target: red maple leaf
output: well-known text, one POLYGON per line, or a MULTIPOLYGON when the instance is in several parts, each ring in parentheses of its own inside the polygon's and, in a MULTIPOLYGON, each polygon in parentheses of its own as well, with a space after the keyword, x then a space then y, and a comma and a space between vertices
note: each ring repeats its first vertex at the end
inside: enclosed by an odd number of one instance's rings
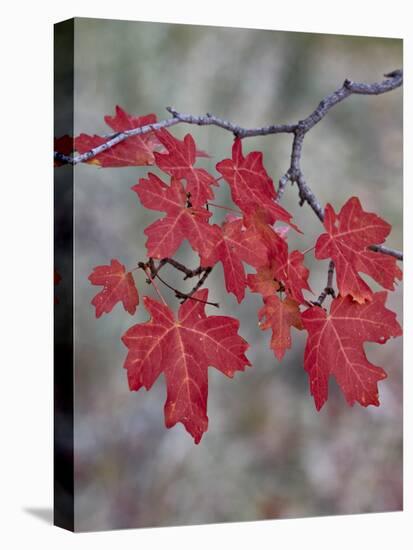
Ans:
POLYGON ((168 306, 148 297, 144 298, 145 307, 151 316, 150 321, 132 326, 122 337, 123 342, 129 350, 124 366, 127 370, 130 390, 138 391, 142 386, 149 390, 160 374, 164 373, 167 390, 167 397, 165 405, 165 422, 167 429, 173 426, 180 421, 195 440, 198 444, 208 425, 207 408, 208 386, 208 367, 213 366, 229 377, 233 377, 235 371, 242 371, 250 364, 244 353, 248 347, 246 341, 238 335, 239 322, 231 317, 221 316, 206 316, 204 309, 206 304, 197 300, 207 301, 208 291, 204 289, 194 293, 195 300, 188 300, 181 305, 176 318, 168 306))
POLYGON ((263 265, 267 262, 267 249, 261 241, 260 235, 252 228, 244 228, 243 219, 240 218, 224 222, 221 228, 215 225, 217 229, 218 239, 209 253, 209 255, 202 258, 201 264, 212 266, 220 260, 223 266, 226 286, 227 291, 234 294, 240 303, 243 299, 245 294, 246 282, 245 271, 242 262, 243 260, 250 265, 256 267, 263 265))
MULTIPOLYGON (((195 142, 191 135, 187 134, 182 141, 176 138, 165 129, 162 129, 156 132, 156 136, 166 149, 167 153, 155 153, 155 160, 158 167, 169 175, 178 179, 185 179, 187 183, 186 189, 190 196, 190 201, 193 206, 203 206, 206 202, 214 197, 211 185, 217 185, 216 179, 204 169, 193 167, 196 161, 197 153, 195 142)), ((205 152, 201 154, 205 157, 205 152)))
POLYGON ((226 159, 218 163, 216 166, 217 171, 220 172, 225 180, 230 185, 232 198, 234 202, 240 209, 246 213, 250 213, 258 207, 263 207, 273 218, 272 223, 276 220, 284 221, 290 224, 292 216, 285 209, 275 202, 277 196, 274 187, 273 182, 267 173, 263 165, 263 156, 261 152, 254 151, 249 153, 244 157, 242 151, 241 139, 236 137, 232 149, 232 159, 226 159))
POLYGON ((103 286, 104 288, 93 298, 91 303, 95 306, 97 319, 104 313, 109 313, 118 302, 122 302, 124 309, 128 312, 133 315, 139 302, 138 292, 135 285, 132 273, 126 271, 125 266, 121 264, 118 260, 112 259, 110 265, 96 266, 88 278, 93 285, 103 286))
POLYGON ((218 235, 215 227, 211 226, 208 221, 212 214, 203 208, 189 207, 187 194, 181 182, 173 177, 170 186, 166 185, 160 178, 149 172, 148 179, 142 178, 132 188, 138 195, 142 204, 147 208, 167 212, 166 217, 153 223, 143 231, 148 237, 147 244, 148 256, 159 259, 172 256, 176 251, 184 239, 188 240, 192 248, 204 257, 217 241, 218 235))
POLYGON ((273 263, 274 267, 274 274, 275 278, 283 282, 288 295, 299 303, 307 303, 303 295, 302 290, 304 289, 311 292, 311 289, 308 283, 309 271, 304 265, 304 255, 300 252, 295 250, 287 256, 275 258, 273 263))
MULTIPOLYGON (((147 132, 149 133, 129 137, 116 145, 91 159, 85 162, 103 167, 117 167, 151 165, 155 163, 154 151, 162 149, 162 145, 156 136, 155 132, 147 132)), ((156 123, 157 119, 155 114, 149 114, 145 116, 137 117, 128 114, 120 107, 116 105, 116 113, 114 117, 110 116, 105 116, 105 122, 116 132, 120 132, 137 128, 151 124, 156 123)), ((82 133, 75 140, 75 149, 81 154, 107 142, 109 138, 96 135, 93 136, 82 133)))
POLYGON ((247 228, 253 228, 260 236, 261 240, 267 248, 269 261, 270 259, 278 257, 285 257, 288 253, 288 246, 285 237, 273 227, 274 219, 271 213, 262 207, 258 207, 243 216, 244 224, 247 228))
POLYGON ((362 303, 366 300, 371 300, 373 293, 365 281, 359 276, 359 272, 365 273, 386 289, 393 290, 395 280, 402 278, 402 271, 397 267, 396 259, 392 256, 369 250, 370 245, 383 243, 390 232, 392 226, 376 215, 376 214, 363 211, 358 197, 352 197, 345 204, 337 216, 331 205, 327 204, 325 211, 324 225, 328 233, 321 234, 316 242, 315 255, 317 259, 331 258, 334 262, 336 270, 337 285, 342 296, 351 295, 357 302, 362 303))
POLYGON ((291 348, 291 326, 301 330, 302 328, 301 315, 299 309, 299 305, 296 301, 289 298, 282 300, 277 296, 272 295, 264 298, 264 306, 258 311, 258 317, 260 321, 259 325, 261 330, 272 329, 272 336, 270 346, 278 360, 282 360, 286 350, 291 348))
POLYGON ((385 371, 369 362, 362 346, 367 341, 383 344, 391 337, 397 337, 403 333, 396 319, 396 314, 384 307, 387 293, 383 291, 372 295, 370 302, 360 304, 352 300, 350 296, 336 298, 332 301, 329 315, 323 308, 315 306, 308 309, 301 315, 304 327, 309 333, 305 350, 305 368, 309 376, 311 394, 313 395, 317 410, 321 409, 328 397, 328 384, 330 375, 334 376, 349 405, 353 405, 356 401, 365 407, 369 405, 379 406, 377 382, 387 377, 385 371))
POLYGON ((260 293, 264 298, 275 294, 280 288, 280 282, 275 278, 274 271, 274 267, 272 263, 264 266, 258 269, 256 274, 247 274, 247 284, 252 292, 260 293))
POLYGON ((260 293, 264 297, 272 295, 281 288, 280 282, 288 295, 297 302, 304 304, 308 303, 303 296, 302 291, 304 289, 311 291, 308 282, 309 270, 303 265, 304 255, 296 250, 288 255, 288 251, 280 249, 277 256, 272 255, 267 265, 259 268, 256 274, 249 274, 247 277, 247 283, 252 292, 260 293))

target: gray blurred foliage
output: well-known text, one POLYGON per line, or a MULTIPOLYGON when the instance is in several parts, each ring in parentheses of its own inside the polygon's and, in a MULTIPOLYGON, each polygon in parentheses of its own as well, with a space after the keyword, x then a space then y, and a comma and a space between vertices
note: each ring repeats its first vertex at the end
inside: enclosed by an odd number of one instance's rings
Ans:
MULTIPOLYGON (((304 334, 294 330, 294 344, 280 365, 268 347, 270 333, 258 330, 256 313, 262 302, 258 296, 249 294, 241 306, 225 291, 221 266, 208 279, 211 299, 221 302, 220 313, 239 317, 241 334, 251 345, 248 355, 254 366, 231 380, 210 368, 208 409, 210 428, 197 447, 181 425, 166 431, 163 418, 165 390, 162 376, 151 391, 129 392, 123 364, 126 351, 119 337, 131 325, 148 319, 143 306, 132 319, 118 304, 112 313, 96 321, 90 301, 98 289, 86 280, 93 267, 117 258, 131 268, 146 255, 143 229, 159 215, 143 208, 130 188, 149 168, 100 169, 84 164, 75 168, 76 265, 75 270, 76 323, 75 422, 76 529, 87 530, 204 523, 401 510, 402 501, 402 339, 367 347, 369 358, 386 369, 390 378, 380 384, 381 407, 348 407, 332 381, 330 399, 320 413, 315 411, 303 365, 304 334)), ((208 111, 246 126, 298 121, 309 113, 324 96, 340 86, 345 77, 368 82, 382 79, 383 73, 402 66, 401 40, 87 19, 75 20, 75 133, 108 133, 102 116, 113 113, 116 103, 137 116, 154 112, 161 119, 167 117, 166 105, 197 115, 208 111)), ((394 226, 387 245, 402 249, 402 93, 400 89, 378 97, 353 96, 335 108, 305 139, 302 164, 307 180, 323 204, 330 201, 337 210, 351 195, 357 195, 366 209, 379 213, 394 226)), ((233 136, 219 128, 176 126, 171 131, 180 138, 189 130, 212 158, 198 161, 213 173, 216 162, 229 156, 233 136)), ((266 168, 275 181, 287 170, 290 152, 291 135, 245 139, 244 150, 263 150, 266 168)), ((323 229, 309 206, 299 207, 296 189, 288 186, 282 202, 306 234, 298 238, 290 231, 290 244, 304 251, 323 229)), ((311 270, 311 285, 317 296, 325 284, 327 262, 316 262, 310 252, 305 259, 311 270)), ((188 246, 184 245, 177 257, 194 268, 197 262, 188 246)), ((401 285, 387 302, 402 317, 401 285)), ((169 267, 164 270, 165 277, 181 289, 188 288, 169 267)), ((141 272, 135 272, 140 294, 152 294, 141 272)), ((217 193, 216 203, 230 203, 226 184, 217 193)), ((164 295, 172 306, 177 301, 165 287, 164 295)))

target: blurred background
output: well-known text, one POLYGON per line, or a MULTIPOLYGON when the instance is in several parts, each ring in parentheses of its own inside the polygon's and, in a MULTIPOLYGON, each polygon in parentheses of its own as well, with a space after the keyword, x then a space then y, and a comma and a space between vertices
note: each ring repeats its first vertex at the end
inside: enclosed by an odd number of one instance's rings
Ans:
MULTIPOLYGON (((75 521, 78 531, 389 511, 402 509, 402 339, 390 340, 385 346, 365 345, 369 360, 386 369, 389 378, 379 384, 381 407, 348 407, 332 379, 328 403, 317 413, 303 366, 305 334, 293 329, 293 346, 280 364, 269 348, 270 332, 259 331, 256 314, 262 302, 258 295, 248 294, 242 305, 226 293, 220 263, 207 280, 211 299, 221 303, 220 313, 240 318, 240 333, 251 345, 247 355, 254 367, 230 380, 211 367, 209 371, 208 430, 197 447, 180 423, 170 431, 164 427, 163 408, 166 394, 162 375, 151 391, 129 392, 123 364, 127 352, 119 337, 131 326, 149 318, 141 305, 133 319, 119 306, 96 321, 90 301, 99 289, 86 280, 95 265, 107 264, 114 257, 130 268, 145 258, 145 227, 163 214, 143 209, 130 188, 152 167, 102 169, 82 164, 75 167, 75 487, 75 521)), ((170 115, 164 109, 169 104, 184 112, 199 114, 211 112, 247 127, 294 122, 308 115, 323 97, 338 88, 345 78, 368 82, 382 80, 382 74, 402 66, 402 40, 88 19, 75 20, 75 133, 109 133, 102 117, 114 113, 116 103, 135 116, 156 113, 160 120, 170 115)), ((394 226, 387 245, 402 249, 402 89, 376 97, 353 96, 333 109, 306 137, 301 164, 307 179, 322 204, 330 201, 337 211, 351 195, 357 195, 366 211, 375 211, 394 226)), ((170 130, 179 138, 191 131, 199 147, 212 156, 197 163, 215 174, 215 163, 230 156, 232 135, 218 128, 179 125, 170 130)), ((288 168, 292 136, 280 135, 244 140, 244 151, 263 150, 265 167, 275 182, 288 168)), ((303 250, 312 246, 323 228, 308 205, 299 208, 296 188, 288 186, 282 201, 305 234, 299 237, 289 232, 289 246, 303 250)), ((308 252, 305 263, 311 270, 310 284, 317 297, 325 285, 328 262, 319 262, 308 252)), ((197 259, 185 243, 176 257, 191 267, 197 267, 197 259)), ((387 300, 402 321, 402 285, 387 300)), ((164 278, 182 290, 190 288, 170 268, 164 268, 164 278)), ((140 294, 153 295, 141 272, 134 272, 140 294)), ((215 197, 217 203, 230 205, 228 188, 223 182, 215 197)), ((168 289, 161 290, 172 307, 178 303, 168 289)))

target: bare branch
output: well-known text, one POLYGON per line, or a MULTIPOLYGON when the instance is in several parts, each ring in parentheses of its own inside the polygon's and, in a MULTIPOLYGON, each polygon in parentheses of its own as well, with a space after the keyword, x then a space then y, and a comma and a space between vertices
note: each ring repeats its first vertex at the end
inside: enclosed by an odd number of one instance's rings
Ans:
POLYGON ((304 120, 294 124, 282 124, 248 129, 208 113, 205 115, 197 116, 181 113, 172 107, 166 109, 172 114, 172 118, 130 130, 113 134, 108 136, 108 141, 82 154, 71 157, 54 151, 54 159, 64 163, 75 165, 86 161, 111 148, 132 136, 143 135, 156 130, 169 127, 181 123, 200 125, 213 125, 229 131, 240 138, 285 133, 296 133, 298 129, 306 132, 319 122, 332 107, 347 97, 352 94, 363 94, 368 95, 385 93, 402 85, 404 75, 400 69, 386 75, 387 79, 382 82, 370 84, 358 83, 346 80, 341 88, 321 101, 317 109, 304 120))

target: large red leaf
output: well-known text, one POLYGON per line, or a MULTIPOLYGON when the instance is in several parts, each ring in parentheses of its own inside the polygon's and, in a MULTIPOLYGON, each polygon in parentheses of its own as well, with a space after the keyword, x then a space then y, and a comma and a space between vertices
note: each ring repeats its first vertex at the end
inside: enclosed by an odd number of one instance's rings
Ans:
POLYGON ((167 153, 155 153, 155 158, 157 166, 169 175, 178 179, 185 179, 187 182, 186 190, 190 195, 190 201, 193 206, 203 206, 206 202, 214 197, 211 185, 217 185, 215 178, 204 169, 194 168, 197 154, 196 146, 193 138, 189 133, 185 136, 183 141, 176 138, 165 129, 162 129, 156 132, 156 136, 166 149, 167 153))
POLYGON ((261 152, 254 151, 249 153, 244 157, 242 151, 241 139, 236 137, 232 149, 232 158, 221 161, 216 166, 217 171, 220 172, 225 180, 230 186, 233 201, 245 212, 249 213, 259 207, 265 208, 273 217, 273 221, 278 220, 290 223, 292 218, 291 214, 275 202, 277 196, 274 187, 273 182, 267 173, 263 165, 263 156, 261 152))
POLYGON ((91 303, 95 306, 97 319, 104 313, 109 313, 118 302, 122 302, 124 309, 131 314, 135 313, 139 300, 138 292, 135 285, 132 273, 126 271, 125 266, 121 264, 118 260, 112 259, 110 265, 104 265, 95 267, 88 280, 94 285, 103 286, 103 289, 93 298, 91 303))
POLYGON ((256 267, 263 265, 267 262, 267 248, 262 242, 259 234, 252 228, 244 228, 242 219, 233 219, 235 220, 223 222, 222 228, 215 226, 218 231, 219 238, 210 251, 208 255, 202 258, 202 264, 211 266, 221 260, 223 266, 226 286, 227 291, 234 294, 240 303, 243 299, 245 294, 246 280, 245 271, 242 262, 243 260, 250 265, 256 267))
POLYGON ((313 395, 317 410, 321 409, 328 397, 328 384, 330 375, 334 376, 349 405, 353 405, 357 400, 362 406, 379 405, 377 382, 387 377, 385 371, 369 362, 362 346, 367 341, 383 344, 391 337, 396 337, 402 334, 401 328, 396 319, 396 314, 384 307, 387 293, 383 291, 372 295, 370 302, 360 304, 352 300, 350 296, 336 298, 332 302, 329 314, 323 308, 315 306, 308 309, 301 315, 304 327, 309 333, 305 350, 305 368, 309 376, 311 394, 313 395))
MULTIPOLYGON (((123 141, 86 162, 90 164, 94 164, 103 167, 118 167, 151 165, 155 163, 154 150, 162 150, 162 145, 153 131, 145 134, 129 137, 123 141)), ((120 132, 133 129, 151 124, 156 123, 157 119, 155 114, 150 114, 145 116, 137 117, 128 114, 120 107, 116 105, 116 112, 115 116, 105 116, 105 122, 116 132, 120 132)), ((86 152, 108 141, 108 138, 103 137, 96 135, 93 136, 81 133, 75 140, 75 149, 81 154, 86 152)))
POLYGON ((327 204, 325 211, 324 225, 327 231, 319 237, 316 244, 315 253, 316 258, 321 259, 331 258, 334 262, 336 270, 337 285, 342 296, 350 295, 359 303, 372 299, 372 291, 365 281, 360 277, 359 272, 365 273, 386 289, 393 290, 396 279, 401 279, 402 273, 398 266, 394 257, 378 252, 374 252, 368 249, 370 245, 383 243, 390 232, 392 226, 375 214, 364 211, 357 197, 352 197, 345 204, 337 216, 331 205, 327 204))
POLYGON ((272 329, 272 336, 270 346, 278 360, 282 360, 286 350, 291 348, 291 326, 301 330, 302 328, 301 315, 299 309, 299 305, 296 301, 289 298, 282 300, 277 296, 272 295, 264 298, 264 306, 259 310, 258 315, 260 322, 259 326, 263 330, 270 328, 272 329))
POLYGON ((204 310, 205 304, 197 300, 207 300, 208 291, 203 289, 194 294, 195 300, 187 300, 179 309, 177 319, 168 306, 148 297, 144 297, 144 304, 151 317, 150 321, 132 326, 123 336, 122 340, 129 350, 124 366, 127 370, 130 390, 138 391, 142 386, 149 390, 160 374, 164 373, 167 390, 167 397, 165 405, 165 423, 168 429, 180 421, 198 444, 208 425, 207 408, 208 386, 208 366, 213 366, 229 377, 233 377, 235 371, 242 371, 250 364, 244 353, 249 345, 237 333, 240 323, 234 318, 223 316, 207 316, 204 310))
POLYGON ((155 222, 145 229, 145 233, 148 237, 147 244, 148 256, 158 259, 173 256, 184 239, 188 240, 192 248, 201 255, 205 255, 214 247, 219 235, 215 228, 207 222, 212 214, 203 208, 189 207, 186 191, 179 180, 172 178, 171 185, 167 185, 155 175, 150 173, 147 179, 141 178, 138 184, 132 187, 139 197, 142 204, 147 208, 166 212, 168 216, 155 222))

